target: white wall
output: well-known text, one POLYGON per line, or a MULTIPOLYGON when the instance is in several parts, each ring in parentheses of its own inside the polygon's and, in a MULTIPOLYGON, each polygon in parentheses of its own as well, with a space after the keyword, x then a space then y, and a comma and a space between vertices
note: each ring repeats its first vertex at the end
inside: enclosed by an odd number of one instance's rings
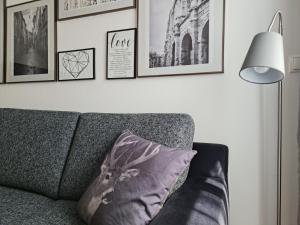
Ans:
MULTIPOLYGON (((105 81, 106 31, 132 27, 136 27, 136 10, 130 10, 62 22, 58 23, 58 50, 65 50, 92 47, 96 47, 96 60, 97 80, 78 82, 0 85, 0 107, 32 108, 36 109, 73 110, 84 112, 183 112, 191 114, 195 118, 196 128, 195 141, 224 143, 230 147, 230 167, 231 225, 273 225, 275 216, 274 205, 274 198, 266 193, 274 193, 275 174, 269 174, 274 166, 274 155, 276 150, 272 144, 276 130, 264 127, 268 124, 276 123, 276 107, 268 102, 276 102, 276 87, 264 88, 244 82, 238 76, 239 69, 253 36, 258 32, 266 30, 273 14, 277 8, 282 8, 285 16, 285 26, 286 30, 285 43, 287 55, 300 53, 299 37, 300 5, 300 0, 226 0, 225 75, 211 75, 150 78, 120 81, 105 81), (270 107, 262 107, 267 102, 270 107)), ((297 145, 296 141, 299 79, 297 75, 288 75, 285 85, 284 157, 284 225, 296 225, 297 199, 297 145)))
MULTIPOLYGON (((283 199, 283 220, 282 224, 295 224, 297 219, 298 207, 297 203, 298 199, 298 179, 297 177, 299 164, 298 161, 298 148, 296 135, 298 131, 298 124, 297 120, 299 111, 299 90, 300 84, 299 80, 300 74, 288 74, 284 87, 284 122, 283 127, 284 131, 283 136, 284 136, 283 143, 284 146, 283 151, 283 199)), ((299 55, 300 51, 300 28, 299 24, 300 18, 300 0, 290 0, 288 1, 283 1, 281 4, 285 12, 286 21, 285 24, 286 28, 285 33, 287 34, 285 39, 286 47, 286 53, 291 55, 295 54, 299 55)))

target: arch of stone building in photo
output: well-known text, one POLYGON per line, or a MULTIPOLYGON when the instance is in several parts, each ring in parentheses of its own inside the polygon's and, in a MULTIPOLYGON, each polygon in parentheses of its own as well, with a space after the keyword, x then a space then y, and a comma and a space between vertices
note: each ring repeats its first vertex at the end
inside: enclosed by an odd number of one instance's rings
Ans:
POLYGON ((163 55, 154 54, 150 54, 150 67, 166 67, 184 65, 188 65, 205 64, 209 63, 209 0, 174 0, 173 6, 170 10, 164 46, 164 51, 163 55))

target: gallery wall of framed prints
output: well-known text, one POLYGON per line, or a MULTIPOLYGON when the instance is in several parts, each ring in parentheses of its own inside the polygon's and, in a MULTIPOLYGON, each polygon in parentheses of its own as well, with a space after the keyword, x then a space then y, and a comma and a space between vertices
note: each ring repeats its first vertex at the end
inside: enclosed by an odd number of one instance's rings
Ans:
POLYGON ((6 35, 5 39, 6 49, 6 82, 10 83, 52 81, 56 81, 56 26, 55 9, 56 11, 55 1, 51 0, 37 0, 7 7, 6 12, 6 35))
POLYGON ((8 6, 4 0, 0 2, 0 34, 0 62, 0 83, 12 83, 58 81, 94 80, 96 76, 95 68, 97 63, 106 68, 106 80, 185 75, 213 74, 224 72, 224 36, 225 0, 203 0, 199 1, 193 0, 189 1, 179 0, 114 0, 11 0, 8 6), (84 48, 76 50, 68 49, 57 53, 56 45, 57 39, 56 29, 57 23, 64 23, 72 19, 77 20, 83 17, 106 13, 136 8, 138 28, 130 28, 111 31, 107 31, 106 46, 102 46, 102 52, 106 47, 106 62, 96 62, 95 57, 96 49, 92 46, 83 46, 84 48))

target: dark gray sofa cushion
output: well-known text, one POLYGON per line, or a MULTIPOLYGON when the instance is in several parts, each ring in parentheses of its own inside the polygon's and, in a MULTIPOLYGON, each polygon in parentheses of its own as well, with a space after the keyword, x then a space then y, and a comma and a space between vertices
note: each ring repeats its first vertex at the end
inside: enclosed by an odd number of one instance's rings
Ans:
POLYGON ((43 213, 50 207, 51 203, 50 199, 41 195, 31 193, 14 189, 12 188, 8 188, 0 186, 0 225, 13 225, 22 224, 22 221, 26 218, 33 218, 43 213))
POLYGON ((229 200, 228 179, 228 148, 224 145, 200 143, 194 143, 193 149, 198 152, 194 159, 192 160, 188 177, 184 185, 171 196, 155 219, 149 224, 152 225, 202 225, 228 225, 229 200))
POLYGON ((0 185, 18 188, 43 194, 53 198, 57 198, 60 180, 63 172, 64 167, 70 148, 79 115, 78 113, 64 112, 36 111, 30 110, 0 109, 0 185))
POLYGON ((81 115, 71 150, 63 177, 59 195, 61 198, 68 199, 78 200, 86 189, 89 184, 100 172, 100 166, 103 161, 106 154, 112 147, 115 141, 122 131, 128 129, 140 136, 146 139, 154 141, 170 147, 174 147, 186 149, 192 149, 194 130, 194 124, 193 120, 190 116, 183 114, 92 114, 81 115))
POLYGON ((80 219, 77 214, 76 209, 77 202, 69 201, 55 201, 41 195, 36 194, 14 189, 0 186, 0 225, 85 225, 80 219))
POLYGON ((186 182, 179 190, 175 192, 165 204, 160 212, 149 225, 228 225, 227 217, 228 219, 227 208, 228 210, 227 188, 224 181, 212 178, 203 177, 196 180, 193 180, 188 178, 186 182))

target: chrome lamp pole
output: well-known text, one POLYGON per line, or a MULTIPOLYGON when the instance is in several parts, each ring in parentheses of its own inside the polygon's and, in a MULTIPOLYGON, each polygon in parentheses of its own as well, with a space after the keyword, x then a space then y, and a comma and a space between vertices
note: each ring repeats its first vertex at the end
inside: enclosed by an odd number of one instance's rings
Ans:
POLYGON ((257 84, 267 84, 278 83, 278 122, 277 145, 277 225, 281 225, 281 203, 282 163, 282 81, 285 76, 284 48, 283 43, 283 28, 282 15, 281 11, 277 11, 272 20, 267 32, 263 32, 256 35, 253 40, 240 72, 240 77, 246 81, 257 84), (279 25, 278 32, 271 32, 277 18, 279 18, 279 25))

